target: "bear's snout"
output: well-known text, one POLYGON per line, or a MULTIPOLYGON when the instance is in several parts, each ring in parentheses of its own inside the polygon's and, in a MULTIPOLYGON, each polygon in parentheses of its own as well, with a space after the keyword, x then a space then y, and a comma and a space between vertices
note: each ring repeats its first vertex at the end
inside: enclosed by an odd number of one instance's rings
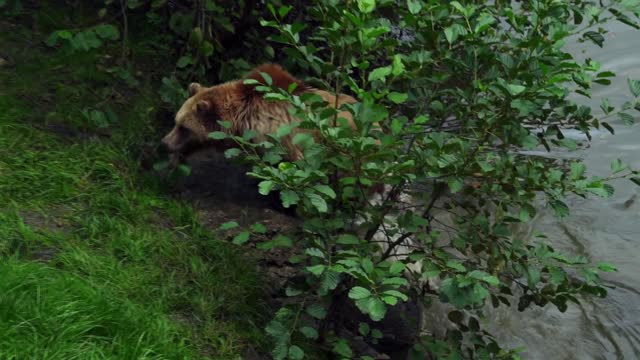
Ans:
POLYGON ((169 152, 176 152, 180 150, 178 146, 176 146, 174 140, 173 142, 169 133, 168 135, 164 137, 161 141, 161 144, 164 148, 166 150, 169 152))

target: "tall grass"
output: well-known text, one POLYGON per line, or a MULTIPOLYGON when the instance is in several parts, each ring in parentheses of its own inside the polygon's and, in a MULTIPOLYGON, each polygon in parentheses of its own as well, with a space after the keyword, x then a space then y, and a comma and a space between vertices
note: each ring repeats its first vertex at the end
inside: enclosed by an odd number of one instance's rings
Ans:
POLYGON ((118 110, 118 122, 98 132, 81 117, 81 110, 96 103, 97 95, 114 89, 124 93, 118 80, 95 75, 95 53, 72 57, 66 54, 24 44, 31 38, 40 36, 23 27, 3 29, 0 22, 0 45, 11 52, 17 66, 0 69, 0 160, 0 342, 0 359, 239 359, 246 346, 263 344, 261 333, 266 310, 261 297, 261 281, 255 269, 255 262, 225 242, 219 241, 198 223, 196 213, 189 205, 172 199, 156 175, 141 171, 139 161, 141 144, 155 141, 153 111, 159 101, 152 85, 141 86, 122 103, 113 106, 118 110))

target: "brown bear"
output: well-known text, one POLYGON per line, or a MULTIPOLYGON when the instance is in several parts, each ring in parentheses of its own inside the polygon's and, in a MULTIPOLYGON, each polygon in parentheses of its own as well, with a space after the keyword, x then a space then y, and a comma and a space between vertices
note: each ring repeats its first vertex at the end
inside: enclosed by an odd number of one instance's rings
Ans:
MULTIPOLYGON (((344 104, 357 102, 353 97, 342 94, 335 96, 325 91, 307 86, 276 64, 264 64, 254 69, 243 79, 228 82, 210 87, 204 87, 197 83, 190 84, 188 89, 190 96, 176 114, 174 128, 161 141, 170 153, 180 153, 191 147, 209 144, 224 148, 233 146, 229 141, 210 140, 207 135, 213 131, 224 131, 233 135, 241 135, 247 130, 253 130, 259 135, 253 140, 259 142, 265 140, 266 135, 274 132, 283 124, 290 123, 295 120, 288 110, 290 103, 282 101, 266 101, 260 92, 255 89, 255 85, 244 84, 244 80, 253 79, 262 84, 266 83, 260 73, 265 72, 271 77, 273 85, 286 90, 293 83, 297 84, 294 94, 299 95, 310 92, 317 94, 330 105, 339 108, 344 104), (225 120, 231 123, 231 129, 223 129, 216 121, 225 120)), ((282 142, 288 152, 286 160, 293 161, 303 158, 303 154, 300 148, 292 143, 292 139, 298 133, 306 130, 294 128, 291 133, 283 138, 282 142)), ((347 111, 340 111, 337 117, 347 119, 352 128, 356 129, 351 113, 347 111)))

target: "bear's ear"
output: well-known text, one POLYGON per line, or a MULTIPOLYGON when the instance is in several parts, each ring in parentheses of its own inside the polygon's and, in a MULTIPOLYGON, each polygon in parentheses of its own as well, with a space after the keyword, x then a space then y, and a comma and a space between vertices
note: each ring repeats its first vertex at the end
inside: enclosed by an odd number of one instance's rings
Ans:
POLYGON ((257 67, 248 74, 242 81, 243 90, 245 91, 245 95, 250 95, 254 93, 255 84, 244 84, 244 81, 249 79, 257 81, 261 85, 267 85, 266 81, 262 75, 262 73, 266 73, 271 79, 274 86, 284 90, 288 90, 290 85, 293 83, 297 84, 296 90, 300 90, 305 86, 302 82, 291 75, 280 66, 275 64, 264 64, 257 67))
POLYGON ((194 95, 202 89, 202 86, 198 83, 194 83, 196 82, 192 83, 188 86, 189 97, 194 95))
POLYGON ((211 105, 209 101, 203 100, 201 100, 197 102, 196 107, 198 114, 202 115, 208 113, 211 107, 211 105))

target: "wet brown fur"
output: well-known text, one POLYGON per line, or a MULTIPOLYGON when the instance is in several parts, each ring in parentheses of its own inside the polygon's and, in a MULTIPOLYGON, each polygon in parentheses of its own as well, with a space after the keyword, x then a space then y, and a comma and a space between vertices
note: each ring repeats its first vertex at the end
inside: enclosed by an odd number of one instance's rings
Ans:
MULTIPOLYGON (((274 86, 287 90, 292 83, 298 84, 293 93, 298 95, 310 92, 320 95, 329 105, 339 107, 344 104, 357 102, 352 96, 341 94, 336 97, 326 91, 310 88, 276 64, 264 64, 251 71, 245 78, 205 88, 196 82, 189 85, 190 98, 186 100, 176 115, 174 129, 161 141, 170 152, 180 152, 190 145, 202 145, 210 142, 207 135, 213 131, 225 131, 234 135, 241 135, 247 130, 254 130, 258 135, 254 140, 258 142, 265 140, 266 135, 275 132, 281 125, 295 120, 288 110, 289 104, 285 102, 264 100, 261 93, 256 90, 254 85, 247 85, 242 82, 246 79, 253 79, 264 85, 262 72, 267 73, 271 78, 274 86), (231 129, 223 129, 216 123, 219 119, 231 122, 231 129)), ((292 139, 296 134, 306 130, 294 128, 291 134, 283 138, 283 143, 287 149, 289 162, 303 158, 302 150, 293 144, 292 139)), ((346 119, 355 130, 355 126, 351 113, 347 111, 341 111, 338 116, 346 119)), ((215 141, 219 147, 231 147, 230 143, 222 141, 215 141)))

